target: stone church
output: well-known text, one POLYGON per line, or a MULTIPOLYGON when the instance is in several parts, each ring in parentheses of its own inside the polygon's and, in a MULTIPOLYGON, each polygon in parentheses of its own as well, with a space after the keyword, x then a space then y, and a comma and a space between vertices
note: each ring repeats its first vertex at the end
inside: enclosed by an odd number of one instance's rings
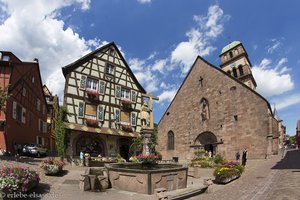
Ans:
POLYGON ((198 149, 203 149, 210 151, 214 154, 221 154, 230 160, 235 158, 236 151, 240 152, 245 148, 247 149, 249 158, 264 158, 270 155, 277 154, 279 150, 279 122, 275 117, 269 103, 265 98, 255 91, 257 85, 251 71, 252 66, 247 53, 242 43, 238 41, 234 41, 223 48, 220 55, 221 63, 220 68, 213 65, 199 56, 198 56, 172 101, 163 116, 158 126, 158 143, 157 150, 162 153, 163 159, 172 159, 177 156, 179 160, 191 160, 194 156, 194 152, 198 149))

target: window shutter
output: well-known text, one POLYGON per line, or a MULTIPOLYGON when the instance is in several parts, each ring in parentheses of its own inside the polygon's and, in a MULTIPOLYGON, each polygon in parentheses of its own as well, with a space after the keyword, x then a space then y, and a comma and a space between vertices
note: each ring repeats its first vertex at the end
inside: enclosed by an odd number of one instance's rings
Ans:
POLYGON ((87 77, 83 75, 81 76, 80 85, 80 89, 85 89, 86 87, 86 83, 87 77))
POLYGON ((99 121, 103 121, 104 119, 104 110, 102 105, 98 105, 98 119, 99 121))
POLYGON ((115 93, 116 97, 117 98, 121 98, 121 87, 120 86, 116 86, 116 95, 115 93))
POLYGON ((136 91, 131 91, 131 100, 132 102, 136 102, 137 99, 136 94, 137 94, 136 91))
POLYGON ((120 122, 120 110, 118 109, 116 109, 115 114, 115 118, 116 122, 120 122))
POLYGON ((78 113, 78 117, 84 117, 84 103, 83 102, 79 102, 78 113))
POLYGON ((43 133, 47 133, 47 123, 45 122, 43 122, 43 133))
POLYGON ((17 117, 17 111, 16 110, 17 104, 14 100, 13 102, 13 119, 16 119, 17 117))
POLYGON ((131 115, 131 125, 136 126, 136 113, 132 112, 131 115))
POLYGON ((22 107, 22 120, 21 118, 22 123, 24 123, 25 125, 26 121, 26 109, 22 107))
POLYGON ((104 81, 100 81, 100 83, 98 84, 100 84, 99 88, 99 92, 100 94, 104 94, 105 92, 105 82, 104 81))
POLYGON ((42 129, 40 121, 42 120, 38 119, 38 129, 40 133, 41 131, 41 127, 42 129))

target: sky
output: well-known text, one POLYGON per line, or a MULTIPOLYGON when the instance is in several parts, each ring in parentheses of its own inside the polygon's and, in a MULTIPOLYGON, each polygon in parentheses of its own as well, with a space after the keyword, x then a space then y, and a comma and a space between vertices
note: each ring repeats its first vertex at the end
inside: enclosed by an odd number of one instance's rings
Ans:
POLYGON ((276 107, 280 117, 287 128, 287 134, 295 135, 296 122, 300 117, 300 54, 298 49, 300 45, 300 1, 273 1, 269 0, 261 1, 257 0, 249 1, 232 0, 232 1, 184 0, 0 0, 0 50, 11 51, 22 60, 31 61, 35 58, 39 59, 43 83, 47 85, 51 92, 58 95, 63 99, 64 79, 61 68, 103 45, 113 41, 117 44, 123 55, 139 81, 147 91, 161 99, 154 104, 155 122, 159 122, 197 56, 201 56, 209 62, 216 66, 220 65, 219 55, 223 47, 235 40, 241 41, 245 47, 252 65, 252 71, 257 84, 257 91, 269 101, 272 107, 276 107))

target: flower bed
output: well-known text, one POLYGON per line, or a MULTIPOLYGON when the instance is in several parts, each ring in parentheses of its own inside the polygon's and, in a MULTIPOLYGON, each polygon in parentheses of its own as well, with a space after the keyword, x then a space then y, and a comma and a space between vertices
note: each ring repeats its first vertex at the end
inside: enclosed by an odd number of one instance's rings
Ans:
POLYGON ((62 161, 51 159, 47 159, 49 160, 45 160, 41 163, 40 167, 44 170, 45 175, 56 175, 63 170, 63 166, 66 164, 62 161))
POLYGON ((100 94, 98 91, 94 90, 88 90, 87 88, 86 92, 88 95, 95 96, 99 96, 100 94))
POLYGON ((244 170, 244 167, 242 166, 237 162, 229 162, 219 167, 214 171, 215 181, 219 183, 227 183, 231 181, 240 177, 244 170))
POLYGON ((0 190, 6 194, 10 194, 16 192, 27 192, 36 186, 37 186, 40 180, 39 176, 36 171, 32 170, 28 168, 20 167, 3 167, 0 171, 0 190))
POLYGON ((137 158, 139 162, 143 163, 147 163, 151 164, 156 163, 157 159, 158 161, 158 156, 154 154, 144 155, 145 154, 141 154, 135 157, 137 158))

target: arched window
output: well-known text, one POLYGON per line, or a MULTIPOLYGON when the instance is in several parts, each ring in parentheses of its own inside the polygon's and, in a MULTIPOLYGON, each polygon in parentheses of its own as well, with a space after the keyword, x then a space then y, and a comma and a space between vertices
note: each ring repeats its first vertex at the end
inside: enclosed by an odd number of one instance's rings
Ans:
POLYGON ((232 72, 233 70, 233 76, 236 77, 237 77, 237 72, 236 68, 233 68, 232 72))
POLYGON ((230 58, 233 58, 233 54, 231 50, 229 53, 230 58))
POLYGON ((240 64, 238 68, 240 76, 243 76, 244 74, 243 70, 243 66, 241 65, 240 64))
POLYGON ((174 135, 173 131, 169 131, 168 134, 168 139, 167 150, 174 150, 174 135))

